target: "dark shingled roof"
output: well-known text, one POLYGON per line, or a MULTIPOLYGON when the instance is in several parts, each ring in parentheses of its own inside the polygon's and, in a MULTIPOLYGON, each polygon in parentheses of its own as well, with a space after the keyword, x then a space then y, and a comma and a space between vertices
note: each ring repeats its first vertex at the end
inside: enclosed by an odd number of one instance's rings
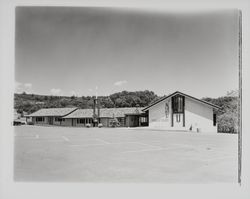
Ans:
POLYGON ((29 115, 26 116, 31 117, 48 116, 61 116, 59 117, 65 116, 71 113, 77 109, 78 108, 44 108, 46 109, 41 109, 29 115))
POLYGON ((92 118, 93 116, 93 109, 77 109, 77 110, 66 116, 63 118, 92 118))
MULTIPOLYGON (((132 107, 130 108, 104 108, 100 109, 100 117, 105 118, 121 117, 125 117, 126 114, 139 114, 143 113, 142 110, 144 108, 138 107, 139 108, 132 107)), ((63 118, 92 118, 93 116, 93 109, 79 109, 66 116, 63 118)))
POLYGON ((139 108, 135 107, 132 107, 128 108, 109 108, 101 109, 100 112, 100 117, 123 117, 127 114, 139 114, 143 113, 142 110, 144 108, 138 107, 139 108))

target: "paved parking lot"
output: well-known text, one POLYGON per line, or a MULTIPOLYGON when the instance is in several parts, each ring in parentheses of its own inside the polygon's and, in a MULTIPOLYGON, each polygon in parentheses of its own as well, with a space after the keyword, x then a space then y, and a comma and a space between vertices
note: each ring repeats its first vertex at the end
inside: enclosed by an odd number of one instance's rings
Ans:
POLYGON ((101 128, 40 127, 42 126, 17 126, 15 129, 15 136, 14 177, 16 181, 35 181, 58 182, 128 182, 177 183, 237 183, 237 135, 221 134, 192 133, 188 132, 172 132, 155 130, 143 129, 101 128))

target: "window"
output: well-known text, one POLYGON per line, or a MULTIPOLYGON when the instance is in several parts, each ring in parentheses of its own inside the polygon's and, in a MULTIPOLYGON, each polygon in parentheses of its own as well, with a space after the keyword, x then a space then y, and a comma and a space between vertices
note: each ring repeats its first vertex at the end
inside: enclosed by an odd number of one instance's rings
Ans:
POLYGON ((142 123, 146 123, 147 121, 147 117, 140 117, 141 124, 142 123))
POLYGON ((77 119, 77 123, 80 124, 84 124, 85 118, 79 118, 81 119, 77 119))
POLYGON ((121 123, 123 118, 117 118, 119 120, 117 121, 121 123))
POLYGON ((36 117, 36 122, 44 122, 44 117, 36 117))
POLYGON ((84 124, 91 123, 89 124, 93 123, 93 118, 83 118, 81 119, 77 119, 77 123, 86 123, 84 124))
POLYGON ((216 114, 213 114, 213 126, 216 126, 216 122, 217 124, 216 119, 216 114))
POLYGON ((172 105, 173 113, 184 113, 184 96, 176 95, 178 96, 174 96, 172 99, 172 105))
POLYGON ((180 120, 180 114, 176 114, 176 122, 178 122, 179 124, 180 120))
POLYGON ((60 122, 65 121, 65 118, 63 118, 55 117, 55 122, 60 122))

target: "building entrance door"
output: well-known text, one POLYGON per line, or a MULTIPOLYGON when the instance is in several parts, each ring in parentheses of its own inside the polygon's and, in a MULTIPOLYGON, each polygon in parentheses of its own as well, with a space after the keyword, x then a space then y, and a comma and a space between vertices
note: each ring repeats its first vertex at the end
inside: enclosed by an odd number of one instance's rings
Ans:
POLYGON ((176 127, 183 127, 183 122, 184 116, 183 118, 183 113, 174 113, 173 116, 173 126, 176 127))
POLYGON ((49 125, 53 125, 53 117, 48 117, 48 121, 49 125))

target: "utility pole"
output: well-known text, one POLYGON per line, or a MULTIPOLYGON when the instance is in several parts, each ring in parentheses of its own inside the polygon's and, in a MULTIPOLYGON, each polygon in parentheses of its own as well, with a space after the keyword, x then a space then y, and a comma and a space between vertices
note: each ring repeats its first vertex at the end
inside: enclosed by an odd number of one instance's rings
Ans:
POLYGON ((94 124, 92 125, 96 126, 97 123, 97 126, 99 122, 98 121, 98 120, 100 116, 100 109, 98 99, 97 91, 98 87, 96 86, 95 96, 93 108, 93 120, 94 124), (97 108, 97 112, 96 110, 97 108))

